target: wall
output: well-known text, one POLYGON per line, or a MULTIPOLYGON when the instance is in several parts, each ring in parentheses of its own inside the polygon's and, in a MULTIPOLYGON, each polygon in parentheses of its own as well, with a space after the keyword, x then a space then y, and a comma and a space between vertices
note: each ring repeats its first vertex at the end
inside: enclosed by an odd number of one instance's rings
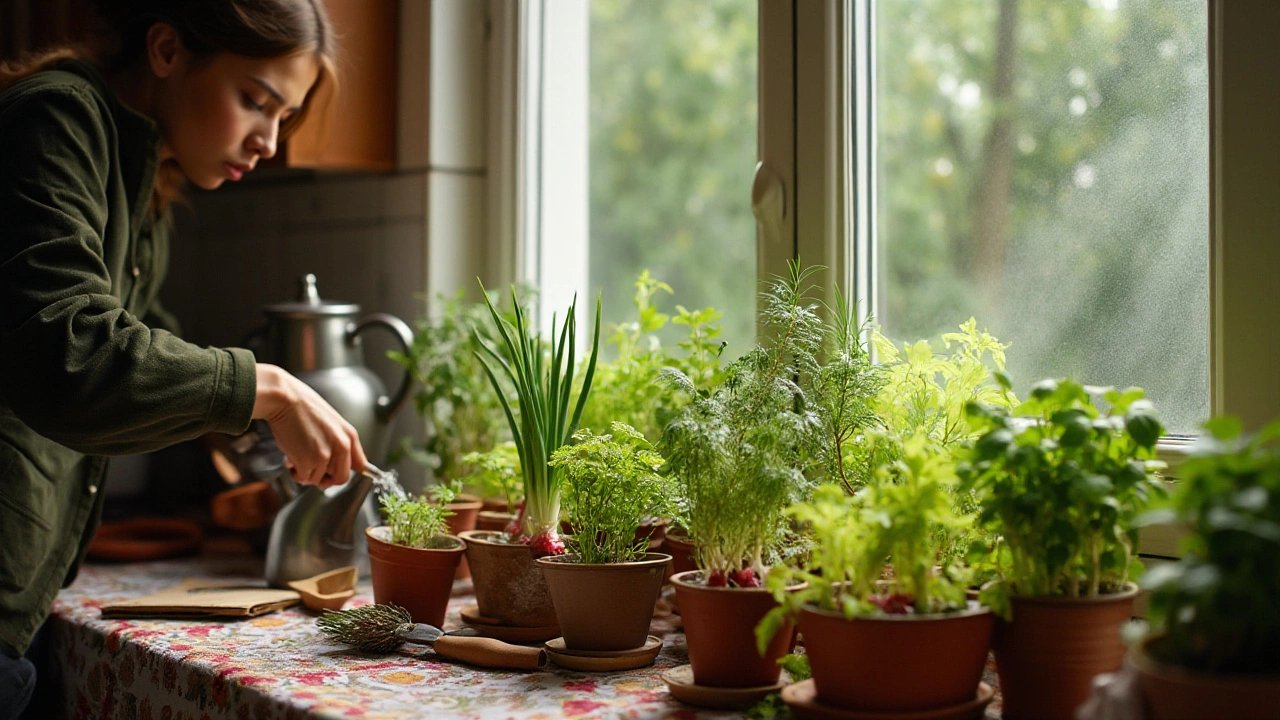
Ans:
MULTIPOLYGON (((161 298, 183 323, 184 336, 193 342, 220 346, 239 345, 262 320, 262 305, 295 299, 298 278, 308 272, 316 274, 322 299, 359 302, 364 313, 389 311, 411 324, 423 314, 422 288, 426 288, 424 246, 426 215, 425 172, 335 176, 296 171, 264 171, 264 176, 208 192, 189 190, 190 206, 178 209, 170 272, 161 298)), ((387 350, 397 346, 387 334, 375 330, 362 336, 367 361, 393 390, 400 381, 400 369, 384 357, 387 350)), ((396 421, 395 436, 421 433, 421 424, 408 404, 396 421)), ((399 468, 412 489, 421 486, 423 473, 404 462, 399 468)))

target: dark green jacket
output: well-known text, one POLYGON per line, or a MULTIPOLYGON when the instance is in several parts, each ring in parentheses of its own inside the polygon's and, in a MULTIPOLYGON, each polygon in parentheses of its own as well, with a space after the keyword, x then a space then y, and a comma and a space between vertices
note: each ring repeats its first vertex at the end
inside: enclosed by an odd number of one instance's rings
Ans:
POLYGON ((0 644, 22 653, 51 609, 57 590, 70 581, 97 523, 108 456, 150 451, 212 431, 240 433, 249 425, 256 389, 254 357, 248 350, 203 348, 182 341, 169 330, 156 296, 168 264, 169 217, 157 218, 149 208, 156 177, 161 136, 155 123, 123 106, 90 64, 70 61, 20 80, 0 96, 0 644))

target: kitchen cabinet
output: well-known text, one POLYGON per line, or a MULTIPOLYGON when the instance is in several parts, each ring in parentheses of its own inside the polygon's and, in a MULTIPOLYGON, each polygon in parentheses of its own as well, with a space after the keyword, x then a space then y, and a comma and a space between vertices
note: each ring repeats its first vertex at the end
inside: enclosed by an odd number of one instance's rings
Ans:
POLYGON ((337 65, 339 79, 336 99, 317 96, 318 111, 291 137, 282 144, 277 156, 262 166, 338 170, 391 171, 396 166, 397 62, 399 0, 326 0, 331 22, 338 37, 339 55, 337 65))

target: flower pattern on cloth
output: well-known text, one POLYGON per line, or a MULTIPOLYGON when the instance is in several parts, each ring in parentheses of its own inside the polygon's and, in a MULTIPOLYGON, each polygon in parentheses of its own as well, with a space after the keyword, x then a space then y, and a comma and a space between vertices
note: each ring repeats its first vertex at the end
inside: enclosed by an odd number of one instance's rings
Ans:
MULTIPOLYGON (((483 669, 438 659, 427 646, 408 644, 392 654, 365 654, 328 640, 315 625, 315 614, 299 605, 255 618, 228 620, 102 619, 99 609, 103 604, 152 593, 190 578, 263 585, 262 562, 251 558, 203 557, 194 559, 118 565, 85 565, 74 584, 60 592, 49 628, 65 717, 81 719, 176 720, 335 718, 394 719, 410 718, 550 720, 554 718, 620 718, 688 720, 741 717, 743 713, 693 708, 671 698, 660 674, 689 660, 679 619, 661 600, 649 632, 663 639, 664 646, 652 666, 624 672, 583 673, 550 665, 546 671, 528 673, 483 669)), ((469 579, 456 582, 445 620, 446 629, 461 626, 459 611, 475 602, 469 579)), ((347 607, 374 602, 368 582, 363 580, 347 607)))

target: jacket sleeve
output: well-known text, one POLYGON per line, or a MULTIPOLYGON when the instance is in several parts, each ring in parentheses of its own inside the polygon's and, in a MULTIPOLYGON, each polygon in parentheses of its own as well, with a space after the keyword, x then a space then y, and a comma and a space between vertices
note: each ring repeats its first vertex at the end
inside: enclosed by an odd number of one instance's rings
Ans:
POLYGON ((11 100, 0 115, 0 401, 36 432, 78 451, 95 454, 120 454, 150 451, 212 431, 239 434, 249 425, 256 388, 254 357, 248 350, 204 348, 187 343, 165 330, 155 330, 126 311, 112 290, 112 281, 103 257, 112 189, 109 172, 112 155, 101 106, 87 91, 60 87, 11 100))

